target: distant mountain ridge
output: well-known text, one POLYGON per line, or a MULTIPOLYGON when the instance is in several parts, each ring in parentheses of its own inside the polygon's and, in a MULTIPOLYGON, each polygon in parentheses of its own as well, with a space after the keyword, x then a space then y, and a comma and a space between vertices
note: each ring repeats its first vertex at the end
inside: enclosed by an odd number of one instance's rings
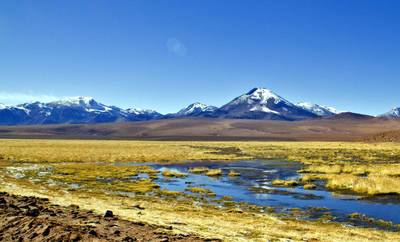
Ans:
POLYGON ((18 125, 51 124, 82 124, 116 122, 149 121, 148 120, 188 117, 224 118, 233 119, 251 119, 274 120, 296 121, 319 117, 334 115, 340 113, 333 108, 320 105, 308 103, 300 103, 294 104, 273 92, 264 88, 254 88, 248 92, 235 98, 226 104, 218 108, 214 106, 202 104, 198 102, 191 104, 175 113, 163 115, 155 111, 137 108, 122 109, 118 107, 105 105, 89 97, 78 97, 65 99, 47 103, 35 102, 12 106, 0 104, 0 125, 18 125))
POLYGON ((210 115, 216 110, 219 108, 210 105, 206 105, 198 102, 195 102, 177 112, 178 113, 168 114, 163 117, 165 118, 184 117, 206 117, 210 115))
POLYGON ((303 103, 296 103, 295 105, 301 108, 311 112, 319 116, 328 116, 338 114, 342 112, 338 111, 334 108, 316 104, 314 104, 306 102, 301 102, 303 103))
POLYGON ((134 109, 123 109, 113 106, 109 106, 99 103, 92 98, 84 97, 77 97, 46 103, 36 102, 23 104, 15 106, 0 105, 0 125, 22 125, 45 124, 75 124, 94 123, 117 122, 140 121, 151 120, 159 117, 162 115, 152 110, 134 109))

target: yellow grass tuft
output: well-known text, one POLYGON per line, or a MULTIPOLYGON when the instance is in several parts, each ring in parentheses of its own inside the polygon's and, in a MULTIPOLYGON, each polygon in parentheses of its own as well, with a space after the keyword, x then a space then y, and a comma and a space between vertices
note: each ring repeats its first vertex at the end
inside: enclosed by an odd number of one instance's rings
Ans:
POLYGON ((228 176, 233 177, 239 176, 242 174, 232 171, 234 170, 230 170, 230 173, 229 171, 228 176))
POLYGON ((211 169, 204 175, 211 176, 221 176, 222 174, 222 170, 220 169, 211 169))
POLYGON ((196 168, 189 169, 189 173, 203 173, 208 171, 210 170, 206 167, 194 167, 196 168))
POLYGON ((358 193, 362 193, 372 195, 394 193, 400 194, 400 186, 399 188, 400 181, 400 177, 391 177, 380 175, 369 175, 366 177, 362 177, 354 175, 348 174, 340 174, 338 175, 332 175, 328 177, 328 182, 326 186, 333 189, 345 189, 354 191, 358 193))
POLYGON ((279 179, 275 180, 271 183, 274 185, 280 185, 289 187, 293 187, 298 185, 298 182, 294 181, 278 180, 279 179))
POLYGON ((307 184, 303 186, 304 189, 311 190, 315 189, 317 186, 314 184, 307 184))
POLYGON ((170 191, 165 188, 161 191, 160 190, 160 194, 163 195, 174 197, 176 197, 184 194, 182 193, 184 192, 178 191, 170 191))
POLYGON ((203 188, 199 188, 193 187, 189 189, 184 189, 193 193, 203 194, 207 194, 212 193, 212 191, 208 189, 203 188))
POLYGON ((187 177, 187 175, 182 173, 174 172, 169 169, 165 169, 167 170, 164 170, 161 174, 166 177, 187 177))

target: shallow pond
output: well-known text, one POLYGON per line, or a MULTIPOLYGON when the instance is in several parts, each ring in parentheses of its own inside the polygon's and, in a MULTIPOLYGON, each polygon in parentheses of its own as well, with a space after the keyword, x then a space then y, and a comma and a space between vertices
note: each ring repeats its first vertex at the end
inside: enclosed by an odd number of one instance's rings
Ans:
MULTIPOLYGON (((224 162, 189 162, 174 164, 147 164, 154 168, 162 171, 168 168, 173 171, 187 174, 187 177, 179 178, 166 178, 159 174, 159 179, 154 181, 162 187, 172 191, 184 191, 190 185, 208 189, 217 194, 216 199, 226 196, 232 196, 235 202, 245 202, 262 206, 274 207, 276 212, 289 212, 291 208, 299 208, 306 212, 308 207, 326 207, 328 210, 319 211, 320 215, 325 212, 329 212, 335 217, 337 221, 350 225, 373 227, 381 227, 378 225, 373 225, 355 221, 348 218, 346 216, 355 212, 363 214, 376 220, 381 219, 387 221, 391 221, 395 224, 400 224, 400 204, 369 202, 361 200, 356 200, 357 196, 347 195, 340 195, 324 189, 312 190, 306 190, 299 186, 292 188, 272 185, 272 181, 276 179, 289 180, 296 180, 300 175, 296 172, 302 168, 302 164, 295 162, 279 161, 247 160, 246 161, 224 162), (212 169, 221 168, 223 171, 223 175, 218 177, 209 177, 204 174, 197 174, 189 173, 188 170, 194 167, 207 167, 212 169), (240 174, 240 176, 234 177, 230 177, 226 174, 231 170, 240 174)), ((307 217, 313 219, 313 215, 307 217)))

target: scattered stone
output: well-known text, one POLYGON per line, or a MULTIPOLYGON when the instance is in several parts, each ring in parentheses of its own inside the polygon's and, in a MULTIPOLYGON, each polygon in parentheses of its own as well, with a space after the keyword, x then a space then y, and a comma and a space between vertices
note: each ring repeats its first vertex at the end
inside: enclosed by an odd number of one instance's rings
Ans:
POLYGON ((26 213, 27 216, 31 216, 35 217, 39 216, 40 212, 39 209, 35 208, 29 208, 26 213))
POLYGON ((139 205, 137 205, 133 206, 133 207, 140 210, 144 210, 146 208, 144 208, 139 205))
POLYGON ((44 236, 48 236, 50 234, 51 226, 47 226, 47 227, 42 234, 44 236))
POLYGON ((72 204, 68 206, 69 208, 74 209, 79 209, 79 206, 74 204, 72 204))
POLYGON ((72 232, 69 238, 70 241, 77 241, 81 240, 81 235, 80 237, 79 233, 74 232, 73 234, 72 232))
POLYGON ((29 238, 29 239, 33 239, 39 235, 37 233, 33 233, 29 238))
POLYGON ((132 222, 136 225, 140 226, 144 226, 146 225, 142 222, 132 222))
POLYGON ((137 239, 134 239, 130 237, 125 237, 122 241, 130 242, 135 241, 137 241, 137 239))
POLYGON ((104 218, 112 218, 113 216, 113 212, 111 210, 107 210, 105 213, 104 218))

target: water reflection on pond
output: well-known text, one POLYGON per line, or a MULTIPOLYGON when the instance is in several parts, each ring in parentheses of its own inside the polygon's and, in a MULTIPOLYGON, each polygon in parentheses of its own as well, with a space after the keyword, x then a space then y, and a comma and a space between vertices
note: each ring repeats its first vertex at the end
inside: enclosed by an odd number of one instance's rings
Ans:
POLYGON ((159 174, 159 179, 154 182, 171 191, 184 191, 189 187, 193 186, 208 189, 217 194, 216 199, 226 196, 231 196, 237 202, 245 202, 262 206, 266 206, 279 208, 283 211, 290 211, 290 208, 299 208, 305 211, 311 207, 326 207, 331 214, 335 217, 337 217, 336 221, 345 222, 350 222, 346 216, 355 212, 364 214, 375 219, 382 219, 386 221, 391 221, 396 224, 400 224, 400 205, 388 203, 376 203, 359 200, 356 200, 357 197, 350 195, 341 195, 324 189, 310 190, 306 190, 299 186, 291 188, 273 185, 272 181, 276 179, 287 180, 296 180, 300 175, 296 172, 302 168, 302 164, 295 162, 279 161, 247 160, 246 161, 224 162, 189 162, 174 164, 150 164, 153 168, 163 171, 166 169, 177 172, 187 174, 187 177, 177 178, 167 178, 159 174), (204 173, 200 174, 188 173, 189 169, 195 167, 206 167, 212 169, 220 168, 223 172, 223 176, 212 177, 206 176, 204 173), (239 176, 231 177, 227 175, 231 171, 241 174, 239 176))

